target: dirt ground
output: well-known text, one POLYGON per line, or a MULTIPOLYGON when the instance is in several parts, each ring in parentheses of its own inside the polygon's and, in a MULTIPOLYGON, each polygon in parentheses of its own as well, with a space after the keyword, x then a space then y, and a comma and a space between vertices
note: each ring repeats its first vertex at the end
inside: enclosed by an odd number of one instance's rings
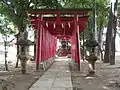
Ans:
POLYGON ((16 68, 11 69, 9 72, 3 71, 5 72, 1 71, 0 74, 0 79, 2 80, 3 78, 4 81, 0 81, 0 90, 29 90, 29 89, 34 82, 38 80, 41 75, 43 75, 44 72, 42 70, 38 71, 35 70, 35 62, 31 62, 28 66, 27 64, 27 73, 24 75, 23 76, 20 72, 20 68, 18 68, 14 69, 16 68), (9 89, 3 89, 6 84, 8 88, 9 89), (11 88, 13 89, 10 89, 11 88))
POLYGON ((120 61, 118 61, 117 60, 116 65, 103 64, 102 62, 98 61, 96 64, 96 72, 95 76, 91 77, 86 76, 88 71, 88 66, 87 62, 83 61, 85 62, 82 62, 81 66, 81 70, 80 72, 78 71, 71 71, 71 75, 73 87, 73 90, 120 90, 120 61))
MULTIPOLYGON (((116 65, 103 64, 102 62, 98 61, 96 64, 96 73, 94 77, 86 77, 88 70, 88 63, 84 61, 81 65, 81 71, 71 71, 71 75, 73 87, 73 90, 120 90, 120 61, 118 61, 117 60, 116 65)), ((0 80, 4 79, 6 81, 0 81, 0 90, 8 90, 6 89, 2 89, 3 87, 3 86, 7 85, 8 88, 12 88, 14 89, 7 89, 9 90, 29 90, 29 89, 33 83, 37 80, 38 80, 39 77, 45 73, 42 70, 38 71, 35 70, 35 62, 30 62, 27 66, 27 74, 23 75, 20 72, 20 68, 14 69, 16 68, 11 68, 9 72, 4 71, 0 71, 0 80)))

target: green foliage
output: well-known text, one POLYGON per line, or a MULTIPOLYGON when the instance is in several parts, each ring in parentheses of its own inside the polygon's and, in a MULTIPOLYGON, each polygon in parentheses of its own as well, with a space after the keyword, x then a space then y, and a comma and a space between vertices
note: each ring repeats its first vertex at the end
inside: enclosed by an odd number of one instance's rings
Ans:
MULTIPOLYGON (((48 8, 46 9, 50 8, 54 8, 61 9, 64 7, 65 8, 96 8, 97 22, 98 29, 101 25, 102 27, 106 26, 107 18, 108 9, 107 6, 107 0, 10 0, 11 2, 9 4, 5 2, 2 2, 5 0, 1 0, 0 5, 0 13, 1 13, 8 17, 8 19, 12 22, 13 22, 14 25, 17 26, 18 30, 23 30, 26 25, 27 24, 29 23, 28 18, 27 11, 31 9, 35 9, 38 8, 36 9, 45 8, 43 9, 48 8)), ((87 38, 92 31, 93 25, 93 16, 91 12, 89 20, 88 25, 87 31, 84 32, 87 34, 86 37, 87 38)))
POLYGON ((68 1, 65 7, 74 8, 90 8, 91 4, 92 4, 91 1, 92 0, 68 0, 68 1))
POLYGON ((12 23, 5 17, 0 15, 0 33, 4 36, 8 36, 15 33, 15 32, 12 27, 12 23))
MULTIPOLYGON (((97 24, 97 28, 102 28, 106 26, 107 24, 108 9, 108 5, 107 7, 108 1, 106 0, 66 0, 67 2, 64 7, 69 8, 90 8, 94 9, 95 7, 96 11, 96 17, 97 15, 96 20, 97 24)), ((91 33, 93 33, 93 13, 91 13, 89 18, 87 30, 85 32, 86 36, 85 34, 85 38, 88 38, 91 33)))
POLYGON ((24 31, 25 28, 28 23, 29 23, 27 11, 31 9, 40 8, 38 9, 43 8, 62 8, 62 5, 56 0, 10 0, 10 3, 4 2, 4 0, 2 0, 0 3, 0 13, 3 14, 8 17, 8 18, 12 23, 13 21, 13 24, 17 27, 19 31, 24 31))
POLYGON ((8 16, 8 19, 12 22, 13 22, 14 25, 18 27, 18 29, 22 27, 20 26, 22 26, 26 25, 27 19, 25 18, 29 17, 27 15, 27 10, 29 6, 28 0, 11 0, 11 3, 9 4, 7 4, 3 2, 0 3, 0 9, 1 7, 0 11, 2 15, 3 13, 7 18, 8 16))
POLYGON ((38 4, 36 8, 40 8, 38 7, 42 8, 49 9, 56 9, 54 8, 58 9, 62 8, 62 7, 61 3, 60 5, 61 1, 55 0, 38 0, 38 4))
POLYGON ((98 3, 96 4, 97 8, 96 10, 97 20, 97 27, 99 28, 103 27, 102 28, 106 26, 107 24, 108 19, 108 15, 109 7, 107 6, 108 4, 107 0, 98 0, 98 3))

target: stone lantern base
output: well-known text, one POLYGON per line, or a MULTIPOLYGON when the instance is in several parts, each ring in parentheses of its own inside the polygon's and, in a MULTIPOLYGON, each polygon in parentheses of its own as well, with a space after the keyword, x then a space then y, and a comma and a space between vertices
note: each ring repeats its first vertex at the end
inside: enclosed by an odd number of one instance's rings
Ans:
POLYGON ((26 73, 26 67, 27 61, 25 60, 20 60, 21 64, 21 73, 24 74, 26 73))
POLYGON ((20 60, 21 64, 21 73, 24 74, 26 73, 26 68, 27 62, 29 58, 29 56, 27 55, 19 55, 20 60))
POLYGON ((95 64, 98 59, 98 58, 95 54, 91 54, 88 56, 86 56, 86 60, 88 61, 89 65, 89 72, 88 70, 89 74, 87 75, 91 75, 90 76, 95 74, 95 64))

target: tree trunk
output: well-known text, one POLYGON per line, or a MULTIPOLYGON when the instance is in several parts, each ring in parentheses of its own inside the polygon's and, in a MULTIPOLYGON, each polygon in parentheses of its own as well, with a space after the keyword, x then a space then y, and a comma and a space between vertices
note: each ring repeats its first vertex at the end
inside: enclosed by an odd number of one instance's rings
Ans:
POLYGON ((117 12, 117 6, 118 0, 116 0, 116 3, 114 5, 114 18, 113 22, 114 20, 113 25, 113 34, 111 47, 111 51, 112 53, 110 61, 110 65, 115 65, 115 42, 117 27, 116 29, 117 23, 117 15, 115 15, 115 12, 117 12))
MULTIPOLYGON (((18 68, 19 60, 18 56, 17 58, 16 64, 15 68, 18 68)), ((17 53, 17 55, 18 55, 18 54, 17 53)))
MULTIPOLYGON (((115 36, 113 36, 112 41, 111 47, 111 51, 112 55, 111 53, 110 65, 115 65, 115 36)), ((115 30, 114 32, 116 32, 115 30)))
POLYGON ((99 48, 98 52, 101 57, 102 62, 103 60, 103 56, 102 47, 101 49, 102 45, 102 38, 103 32, 102 27, 102 23, 101 23, 98 35, 98 50, 99 48))
POLYGON ((36 35, 37 37, 36 33, 36 29, 34 32, 34 62, 36 59, 36 35))
MULTIPOLYGON (((27 60, 28 60, 27 55, 28 55, 27 49, 28 49, 26 45, 24 47, 22 44, 18 46, 20 46, 20 56, 22 56, 20 57, 20 62, 21 62, 21 73, 24 74, 26 73, 26 65, 27 65, 27 60)), ((27 37, 28 37, 28 33, 26 33, 26 31, 23 32, 20 32, 20 37, 19 40, 27 40, 27 37)), ((24 29, 25 30, 25 29, 24 29)))
MULTIPOLYGON (((16 64, 15 68, 18 68, 19 60, 18 56, 17 58, 16 64)), ((19 54, 19 46, 17 44, 17 57, 19 54)), ((19 34, 18 34, 16 38, 17 38, 17 42, 18 42, 19 34)))
MULTIPOLYGON (((5 53, 5 70, 8 71, 8 67, 7 60, 7 50, 6 52, 7 47, 6 49, 7 44, 7 40, 5 41, 4 41, 5 53)), ((6 38, 7 38, 7 37, 6 36, 6 38)))
POLYGON ((83 31, 80 36, 80 40, 81 42, 82 40, 82 44, 80 41, 80 47, 81 45, 80 50, 81 48, 80 52, 81 50, 80 54, 81 52, 81 58, 84 62, 85 58, 85 50, 84 41, 85 37, 84 36, 85 32, 83 31))
POLYGON ((104 59, 104 63, 109 63, 111 54, 111 50, 110 52, 111 48, 111 44, 112 34, 112 22, 113 18, 112 20, 113 15, 112 10, 112 3, 111 6, 109 14, 108 27, 107 26, 106 38, 105 51, 104 59))

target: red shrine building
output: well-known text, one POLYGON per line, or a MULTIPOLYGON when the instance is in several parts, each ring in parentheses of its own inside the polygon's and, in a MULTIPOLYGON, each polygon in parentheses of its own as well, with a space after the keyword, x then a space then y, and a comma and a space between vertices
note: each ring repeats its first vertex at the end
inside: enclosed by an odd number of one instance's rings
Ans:
POLYGON ((64 9, 60 10, 54 9, 41 9, 39 10, 33 10, 29 12, 30 16, 31 22, 33 26, 37 31, 36 51, 36 66, 39 67, 39 64, 44 61, 49 59, 50 58, 55 56, 56 54, 57 43, 57 39, 66 40, 70 41, 71 45, 71 57, 75 62, 76 63, 80 66, 80 49, 79 36, 81 32, 87 28, 87 24, 89 15, 89 12, 91 12, 91 9, 64 9))

